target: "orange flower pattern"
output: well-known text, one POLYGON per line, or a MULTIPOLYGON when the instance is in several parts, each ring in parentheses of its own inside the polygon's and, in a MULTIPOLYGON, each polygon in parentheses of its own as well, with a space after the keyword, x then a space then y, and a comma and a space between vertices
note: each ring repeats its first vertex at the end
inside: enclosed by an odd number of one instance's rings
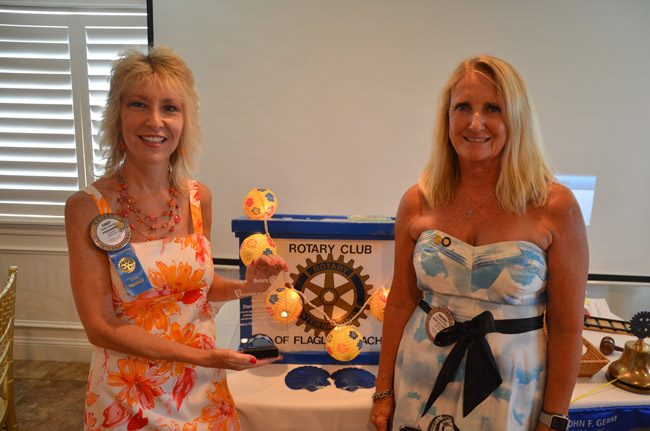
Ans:
MULTIPOLYGON (((124 319, 129 321, 150 331, 154 328, 164 332, 168 330, 170 317, 176 314, 180 313, 180 307, 174 296, 164 296, 145 299, 144 298, 122 303, 124 319)), ((143 292, 140 296, 147 293, 143 292)))
MULTIPOLYGON (((200 205, 196 206, 191 206, 192 220, 193 218, 195 228, 195 232, 203 232, 203 227, 201 209, 200 205)), ((189 187, 190 201, 200 202, 200 194, 198 184, 198 182, 190 182, 189 187)))
POLYGON ((206 241, 201 241, 199 235, 190 235, 190 236, 179 238, 181 237, 175 239, 174 242, 180 244, 183 249, 188 247, 192 248, 195 252, 195 258, 197 262, 203 264, 210 255, 209 245, 206 241))
POLYGON ((146 409, 154 409, 155 401, 163 393, 161 385, 167 381, 169 377, 166 377, 155 368, 152 365, 150 361, 144 358, 134 357, 130 357, 116 361, 120 372, 108 372, 108 385, 117 387, 121 390, 116 397, 120 400, 125 400, 129 406, 139 406, 146 409))
POLYGON ((234 401, 228 389, 226 381, 222 381, 213 383, 214 388, 206 394, 211 404, 203 408, 198 422, 207 424, 209 430, 220 431, 234 431, 239 430, 239 426, 233 423, 229 418, 236 417, 236 413, 234 401))
MULTIPOLYGON (((234 403, 228 389, 224 370, 205 368, 182 362, 152 360, 94 346, 86 395, 85 431, 158 429, 173 431, 235 431, 241 428, 234 403)), ((186 236, 131 244, 153 288, 134 297, 127 292, 115 270, 111 267, 113 309, 118 318, 163 338, 198 349, 211 349, 215 347, 215 325, 207 295, 213 276, 212 258, 209 241, 204 237, 198 183, 190 182, 190 206, 194 233, 186 236)), ((97 204, 99 211, 110 212, 110 208, 100 193, 92 186, 85 189, 97 204)))
MULTIPOLYGON (((200 269, 194 270, 190 263, 182 262, 177 264, 173 263, 169 265, 162 261, 156 261, 156 270, 149 270, 148 277, 153 287, 153 290, 157 296, 179 294, 201 288, 206 287, 206 283, 203 277, 204 270, 200 269)), ((143 292, 140 296, 149 292, 143 292)), ((154 293, 149 294, 149 296, 153 295, 154 293)))

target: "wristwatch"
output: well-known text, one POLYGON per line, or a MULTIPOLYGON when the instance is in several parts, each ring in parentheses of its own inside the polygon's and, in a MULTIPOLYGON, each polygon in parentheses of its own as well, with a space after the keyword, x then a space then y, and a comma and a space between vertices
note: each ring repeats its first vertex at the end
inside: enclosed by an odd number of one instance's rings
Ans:
POLYGON ((551 414, 541 411, 539 417, 539 422, 546 426, 551 430, 564 431, 568 430, 569 424, 569 420, 567 416, 559 415, 555 414, 551 414))

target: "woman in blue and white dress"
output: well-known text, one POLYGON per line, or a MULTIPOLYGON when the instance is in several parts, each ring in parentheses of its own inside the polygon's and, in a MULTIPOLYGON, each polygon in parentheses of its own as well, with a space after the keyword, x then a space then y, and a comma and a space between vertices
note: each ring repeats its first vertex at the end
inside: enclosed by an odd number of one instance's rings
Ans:
POLYGON ((588 253, 584 221, 575 198, 567 188, 557 183, 547 164, 533 108, 524 81, 514 67, 502 60, 485 54, 461 62, 442 91, 432 155, 417 184, 404 193, 397 215, 395 230, 396 249, 394 278, 385 313, 381 356, 371 419, 377 430, 531 430, 566 429, 569 403, 579 368, 583 307, 588 268, 588 253))

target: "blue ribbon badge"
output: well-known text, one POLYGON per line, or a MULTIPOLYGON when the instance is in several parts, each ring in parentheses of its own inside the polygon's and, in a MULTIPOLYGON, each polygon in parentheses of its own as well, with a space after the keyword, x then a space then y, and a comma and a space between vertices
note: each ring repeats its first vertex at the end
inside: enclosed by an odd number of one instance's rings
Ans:
POLYGON ((127 222, 123 217, 112 214, 102 214, 95 218, 92 223, 90 229, 90 235, 93 242, 98 248, 106 251, 126 289, 133 297, 150 289, 152 287, 133 249, 130 244, 131 233, 130 228, 127 222))

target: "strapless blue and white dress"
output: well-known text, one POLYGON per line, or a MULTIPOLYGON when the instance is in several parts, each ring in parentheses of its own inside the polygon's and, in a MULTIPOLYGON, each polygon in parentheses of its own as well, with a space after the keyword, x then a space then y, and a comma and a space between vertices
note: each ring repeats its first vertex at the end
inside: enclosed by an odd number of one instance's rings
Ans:
MULTIPOLYGON (((428 431, 447 430, 475 431, 482 430, 534 430, 537 424, 546 378, 546 338, 542 328, 518 334, 489 333, 485 335, 503 382, 467 415, 463 416, 463 389, 466 356, 463 358, 453 378, 423 417, 421 417, 442 366, 454 345, 437 347, 427 333, 427 314, 422 307, 416 307, 404 330, 396 360, 394 383, 396 406, 393 425, 395 431, 406 425, 428 431)), ((524 241, 509 241, 479 246, 473 246, 441 231, 429 230, 421 234, 415 246, 413 260, 418 286, 423 291, 423 302, 433 307, 441 306, 450 310, 456 323, 468 321, 488 310, 495 320, 535 318, 543 314, 546 306, 545 292, 547 273, 545 252, 535 244, 524 241)))

